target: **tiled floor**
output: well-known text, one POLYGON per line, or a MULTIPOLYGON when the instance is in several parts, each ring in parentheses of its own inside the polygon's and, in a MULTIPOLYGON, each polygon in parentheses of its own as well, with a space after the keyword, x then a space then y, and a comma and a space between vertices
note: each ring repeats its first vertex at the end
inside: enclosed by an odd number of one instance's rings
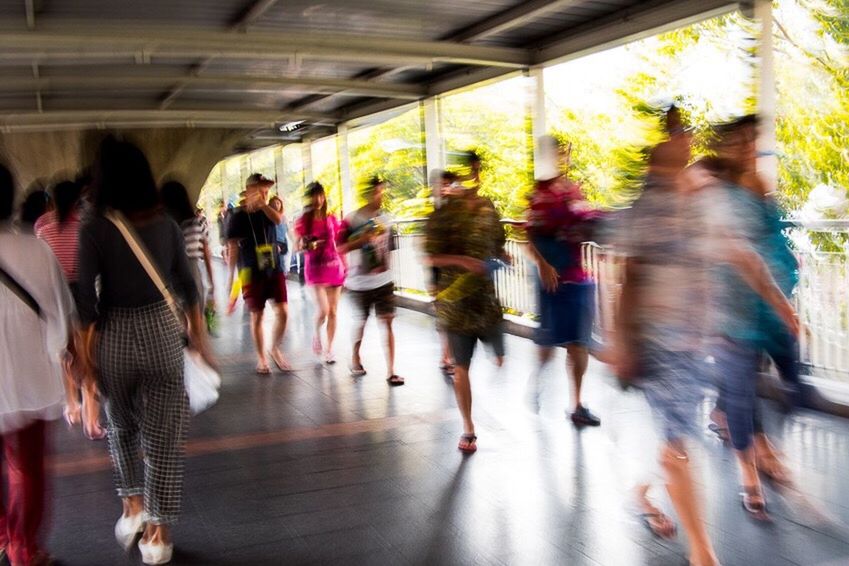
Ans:
MULTIPOLYGON (((459 426, 451 386, 437 371, 438 346, 430 317, 401 310, 397 321, 399 372, 409 380, 406 386, 392 389, 384 381, 384 365, 377 326, 369 326, 364 347, 367 376, 355 380, 347 374, 349 310, 343 297, 336 366, 319 366, 309 352, 311 307, 291 283, 291 316, 285 346, 297 370, 292 374, 255 377, 246 320, 240 313, 224 320, 216 346, 223 363, 225 381, 220 404, 193 420, 186 479, 184 517, 176 528, 175 564, 340 564, 677 565, 686 563, 684 541, 660 542, 633 518, 628 487, 643 476, 657 478, 651 422, 639 393, 620 393, 602 365, 593 363, 586 388, 587 403, 604 419, 602 428, 578 431, 564 418, 568 397, 561 356, 538 384, 528 383, 534 364, 534 345, 520 338, 508 338, 508 362, 499 371, 483 352, 477 355, 472 367, 480 450, 465 458, 456 449, 459 426)), ((710 531, 724 565, 849 565, 849 509, 849 422, 808 412, 786 417, 770 412, 768 425, 782 445, 810 503, 828 514, 830 522, 816 517, 796 500, 786 501, 769 491, 775 523, 770 528, 751 523, 739 506, 732 454, 706 433, 693 450, 706 501, 710 531)), ((121 507, 113 493, 106 446, 55 426, 50 550, 65 564, 87 566, 141 563, 137 551, 125 556, 113 540, 112 527, 121 507)), ((659 500, 668 510, 668 501, 660 489, 659 500)))

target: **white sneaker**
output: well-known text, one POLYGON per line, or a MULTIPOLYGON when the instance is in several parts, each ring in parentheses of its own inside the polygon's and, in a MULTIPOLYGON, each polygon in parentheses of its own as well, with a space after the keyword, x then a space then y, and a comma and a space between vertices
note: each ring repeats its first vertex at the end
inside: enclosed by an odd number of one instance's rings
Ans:
POLYGON ((140 540, 138 546, 142 556, 142 560, 144 564, 155 565, 165 564, 171 561, 173 552, 173 544, 149 543, 145 543, 140 540))
POLYGON ((125 551, 129 550, 139 533, 143 531, 144 525, 142 512, 132 516, 126 516, 122 515, 116 523, 114 531, 116 540, 125 551))

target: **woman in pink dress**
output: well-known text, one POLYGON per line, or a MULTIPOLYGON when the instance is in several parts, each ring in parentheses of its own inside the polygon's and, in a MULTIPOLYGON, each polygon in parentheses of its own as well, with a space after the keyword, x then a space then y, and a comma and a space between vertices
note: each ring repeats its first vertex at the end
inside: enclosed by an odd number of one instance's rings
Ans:
POLYGON ((313 350, 316 355, 323 355, 325 362, 329 364, 335 363, 332 347, 336 329, 337 308, 342 286, 345 280, 346 268, 343 258, 337 249, 337 239, 341 230, 341 223, 338 218, 327 212, 327 201, 324 187, 318 181, 308 184, 306 193, 310 203, 304 214, 297 220, 295 228, 299 249, 304 250, 305 262, 304 269, 305 283, 313 288, 318 309, 316 321, 316 330, 313 340, 313 350), (321 331, 326 322, 327 338, 326 349, 322 346, 321 331))

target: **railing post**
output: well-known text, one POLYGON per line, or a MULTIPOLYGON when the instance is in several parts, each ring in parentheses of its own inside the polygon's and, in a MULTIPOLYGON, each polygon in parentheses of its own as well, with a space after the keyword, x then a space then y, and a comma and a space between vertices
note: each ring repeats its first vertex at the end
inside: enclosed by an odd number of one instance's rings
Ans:
POLYGON ((758 170, 765 178, 769 187, 777 188, 778 178, 778 165, 776 135, 776 94, 773 26, 773 11, 772 0, 755 0, 754 7, 754 17, 760 24, 761 31, 758 52, 759 67, 758 72, 758 112, 761 118, 757 146, 761 156, 758 161, 758 170))
POLYGON ((351 176, 350 159, 350 155, 348 141, 348 133, 349 129, 347 125, 342 124, 337 127, 337 161, 339 168, 343 199, 342 207, 343 215, 355 210, 356 205, 351 176))
POLYGON ((430 97, 425 99, 421 102, 423 118, 423 128, 425 139, 426 164, 428 179, 432 171, 437 170, 441 170, 445 168, 445 157, 441 132, 438 100, 434 97, 430 97))
POLYGON ((528 96, 528 114, 532 123, 530 128, 532 140, 534 171, 535 178, 539 176, 539 166, 541 162, 539 152, 538 142, 539 138, 547 133, 547 124, 545 98, 544 71, 543 67, 535 67, 528 70, 527 79, 529 81, 528 96))
POLYGON ((311 140, 305 139, 301 142, 302 163, 304 179, 304 185, 311 183, 315 178, 312 163, 311 146, 312 148, 311 140))

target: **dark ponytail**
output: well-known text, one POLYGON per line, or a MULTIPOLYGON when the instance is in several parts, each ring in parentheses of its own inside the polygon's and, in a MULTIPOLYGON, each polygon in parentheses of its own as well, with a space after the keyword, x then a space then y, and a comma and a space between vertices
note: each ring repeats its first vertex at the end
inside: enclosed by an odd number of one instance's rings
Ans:
POLYGON ((78 183, 71 181, 64 181, 55 185, 53 189, 53 196, 55 204, 57 217, 60 225, 63 225, 69 218, 71 214, 79 202, 82 190, 82 186, 78 183))

